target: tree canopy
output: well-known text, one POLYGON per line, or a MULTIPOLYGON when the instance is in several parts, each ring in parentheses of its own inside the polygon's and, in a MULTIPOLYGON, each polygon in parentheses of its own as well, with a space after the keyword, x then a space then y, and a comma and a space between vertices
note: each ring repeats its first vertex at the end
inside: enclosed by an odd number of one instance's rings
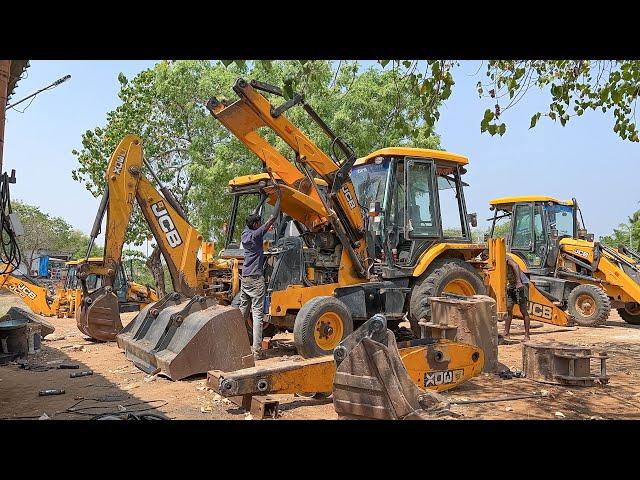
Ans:
MULTIPOLYGON (((490 60, 482 63, 476 74, 480 79, 477 83, 477 91, 480 99, 490 104, 480 120, 480 130, 491 135, 504 135, 507 129, 506 112, 517 105, 531 89, 542 90, 549 98, 549 108, 545 111, 532 112, 529 128, 534 128, 542 116, 564 126, 573 118, 582 115, 589 110, 605 112, 610 109, 614 115, 613 131, 623 139, 635 142, 639 141, 636 117, 636 104, 640 90, 640 60, 490 60)), ((383 71, 395 71, 399 90, 408 92, 410 97, 417 100, 418 114, 424 122, 426 133, 434 128, 440 116, 439 108, 451 96, 460 62, 449 60, 377 60, 383 71)), ((298 75, 287 77, 283 83, 286 90, 291 91, 304 84, 313 71, 315 61, 300 60, 303 66, 298 75)), ((245 61, 224 61, 227 66, 245 61)), ((402 102, 398 95, 398 106, 402 102)))
MULTIPOLYGON (((284 84, 291 78, 304 78, 298 86, 306 95, 306 101, 316 109, 322 118, 352 146, 359 156, 385 146, 408 144, 420 147, 439 148, 439 139, 421 118, 421 102, 400 86, 401 74, 395 70, 383 71, 372 68, 360 71, 356 62, 315 61, 305 65, 297 61, 277 61, 237 62, 226 67, 221 62, 199 61, 164 61, 128 80, 123 74, 119 76, 121 105, 107 113, 106 125, 87 130, 82 137, 82 148, 73 151, 80 165, 73 172, 73 179, 82 182, 95 197, 101 193, 104 183, 104 173, 108 159, 122 136, 132 133, 141 136, 146 158, 162 181, 174 191, 187 210, 191 221, 206 237, 215 239, 228 215, 231 198, 225 194, 228 181, 235 176, 263 170, 259 159, 208 113, 204 106, 210 97, 236 99, 231 87, 238 77, 254 78, 278 85, 284 84)), ((329 140, 312 122, 301 109, 291 109, 286 115, 324 149, 329 149, 329 140)), ((136 211, 126 240, 136 245, 141 245, 149 232, 141 215, 136 211)), ((279 138, 269 132, 266 137, 286 154, 290 155, 279 138)))
MULTIPOLYGON (((84 258, 89 242, 89 237, 81 231, 74 228, 61 217, 53 217, 41 211, 39 207, 27 204, 15 199, 12 203, 13 212, 17 213, 24 230, 24 235, 18 237, 18 243, 23 256, 23 261, 30 265, 35 258, 39 249, 46 249, 72 253, 72 259, 84 258)), ((101 255, 101 247, 94 245, 91 255, 101 255)))

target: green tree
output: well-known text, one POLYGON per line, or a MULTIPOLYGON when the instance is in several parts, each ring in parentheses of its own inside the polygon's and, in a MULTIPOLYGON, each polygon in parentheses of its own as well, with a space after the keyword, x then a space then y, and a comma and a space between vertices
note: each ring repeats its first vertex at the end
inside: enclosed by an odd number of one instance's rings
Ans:
POLYGON ((631 215, 626 223, 621 223, 611 234, 601 237, 600 241, 605 244, 615 248, 621 245, 630 246, 634 249, 640 251, 640 209, 631 215))
MULTIPOLYGON (((305 93, 307 102, 315 108, 323 119, 351 145, 359 156, 385 146, 398 145, 439 148, 439 140, 421 118, 421 104, 407 91, 400 88, 401 77, 397 71, 381 71, 372 67, 360 73, 356 62, 316 61, 304 64, 298 61, 238 62, 226 67, 220 62, 198 61, 163 61, 129 79, 119 75, 121 105, 107 113, 107 125, 86 131, 82 137, 82 148, 72 151, 78 157, 78 166, 72 173, 74 179, 83 183, 94 196, 100 195, 104 187, 104 174, 107 161, 120 139, 126 134, 136 134, 142 137, 145 156, 160 179, 173 190, 189 215, 191 222, 208 238, 219 241, 223 223, 227 221, 231 198, 221 193, 226 191, 228 182, 232 177, 262 170, 260 160, 208 113, 204 106, 210 97, 236 99, 231 87, 238 77, 254 78, 278 85, 286 84, 293 78, 305 78, 297 86, 305 93)), ((326 151, 330 150, 330 142, 300 108, 288 111, 286 115, 326 151)), ((125 241, 140 245, 150 233, 141 214, 136 208, 125 241)), ((165 291, 159 249, 155 248, 147 263, 152 268, 159 294, 165 291)), ((284 144, 272 132, 266 132, 267 139, 289 156, 284 144)))
MULTIPOLYGON (((78 259, 84 257, 89 243, 89 237, 81 231, 74 228, 63 219, 59 217, 53 217, 41 211, 39 207, 27 204, 16 199, 12 204, 13 211, 18 214, 24 230, 24 235, 18 237, 18 243, 25 263, 30 266, 38 254, 38 250, 45 249, 71 253, 73 259, 78 259)), ((101 255, 101 247, 94 245, 91 255, 101 255)), ((32 272, 24 272, 29 274, 32 272)))
MULTIPOLYGON (((484 80, 477 81, 477 90, 480 98, 485 100, 491 105, 485 111, 480 122, 481 132, 487 132, 492 135, 503 135, 506 131, 505 112, 517 105, 531 89, 542 90, 549 99, 549 107, 547 111, 532 112, 530 128, 534 128, 542 116, 564 126, 574 117, 583 115, 588 110, 605 112, 610 109, 615 117, 613 131, 623 139, 635 142, 640 141, 636 121, 636 104, 640 90, 640 61, 634 60, 491 60, 482 63, 475 75, 480 75, 484 67, 484 80)), ((398 79, 398 91, 407 92, 411 98, 418 99, 419 114, 425 125, 425 131, 432 131, 440 116, 439 109, 451 95, 460 62, 447 60, 378 60, 382 69, 395 71, 398 79)), ((283 84, 291 90, 303 85, 314 70, 313 61, 299 61, 303 67, 299 75, 288 78, 283 84)), ((402 105, 400 92, 397 105, 402 105)), ((232 61, 224 62, 231 65, 232 61)))

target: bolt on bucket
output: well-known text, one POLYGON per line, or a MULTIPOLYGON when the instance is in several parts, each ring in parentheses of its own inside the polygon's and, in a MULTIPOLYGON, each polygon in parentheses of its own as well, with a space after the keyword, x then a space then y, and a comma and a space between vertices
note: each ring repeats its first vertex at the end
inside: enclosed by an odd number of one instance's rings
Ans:
POLYGON ((115 341, 117 335, 123 328, 120 318, 118 298, 110 287, 102 287, 85 296, 76 312, 76 321, 78 328, 83 334, 100 341, 115 341))
POLYGON ((250 346, 247 330, 239 310, 235 308, 216 304, 214 299, 201 296, 190 298, 178 293, 170 293, 157 302, 144 308, 136 317, 117 337, 118 346, 124 350, 126 357, 142 370, 149 374, 162 374, 173 380, 178 380, 211 370, 233 371, 254 366, 254 361, 250 346))

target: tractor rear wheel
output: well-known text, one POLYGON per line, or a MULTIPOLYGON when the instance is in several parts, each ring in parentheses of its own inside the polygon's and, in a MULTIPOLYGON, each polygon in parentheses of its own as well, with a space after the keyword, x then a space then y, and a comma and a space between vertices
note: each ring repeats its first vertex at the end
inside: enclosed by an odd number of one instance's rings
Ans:
POLYGON ((299 354, 305 358, 309 358, 332 354, 335 347, 348 335, 353 332, 353 321, 350 312, 344 303, 332 296, 319 296, 312 299, 302 306, 296 317, 293 332, 295 345, 299 354))
POLYGON ((567 300, 569 313, 579 325, 592 327, 604 324, 607 320, 609 316, 611 306, 609 297, 603 289, 597 286, 590 284, 583 284, 575 287, 570 293, 567 300))
MULTIPOLYGON (((249 340, 250 344, 253 344, 253 318, 250 304, 247 315, 244 319, 246 327, 248 332, 249 340)), ((278 331, 278 327, 263 320, 262 325, 262 334, 263 338, 267 337, 271 337, 275 335, 278 331)), ((231 303, 231 307, 239 308, 240 302, 241 293, 238 293, 233 299, 231 303)))
POLYGON ((621 318, 627 323, 634 325, 640 325, 640 304, 636 303, 626 304, 623 308, 616 309, 621 318))
POLYGON ((445 293, 449 293, 467 296, 486 294, 486 288, 482 278, 470 264, 461 259, 452 258, 434 262, 414 286, 410 295, 409 309, 410 313, 409 318, 412 331, 419 339, 420 335, 419 319, 429 320, 431 316, 430 298, 439 296, 445 293))

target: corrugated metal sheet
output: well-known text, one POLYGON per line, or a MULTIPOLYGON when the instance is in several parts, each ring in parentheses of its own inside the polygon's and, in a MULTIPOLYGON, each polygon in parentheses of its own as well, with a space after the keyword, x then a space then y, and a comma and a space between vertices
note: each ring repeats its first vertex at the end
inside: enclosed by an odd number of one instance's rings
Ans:
POLYGON ((9 103, 8 101, 12 96, 18 82, 26 70, 29 66, 29 60, 11 60, 10 75, 8 89, 7 104, 9 103))

